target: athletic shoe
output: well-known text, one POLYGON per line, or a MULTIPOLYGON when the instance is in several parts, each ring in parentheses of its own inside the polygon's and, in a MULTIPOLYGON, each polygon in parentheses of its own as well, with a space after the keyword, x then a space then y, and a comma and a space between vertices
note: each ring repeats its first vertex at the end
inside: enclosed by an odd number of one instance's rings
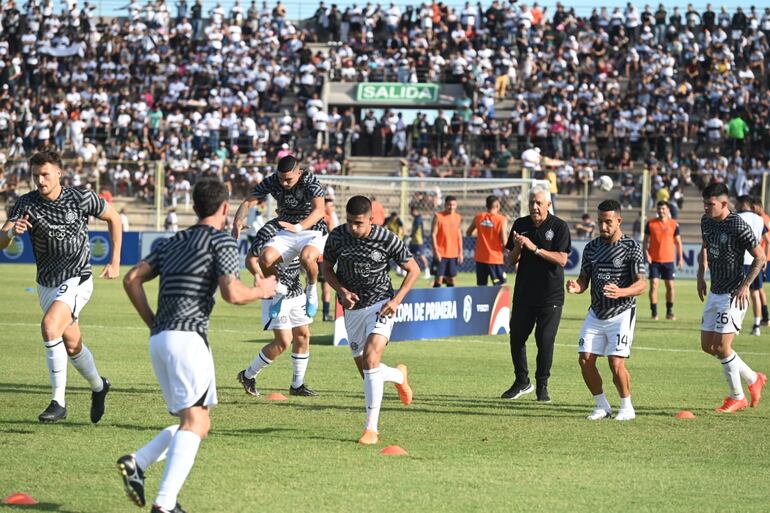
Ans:
POLYGON ((145 507, 144 476, 143 471, 138 467, 134 454, 130 454, 122 456, 118 459, 116 465, 123 481, 124 487, 126 494, 131 501, 139 507, 145 507))
POLYGON ((334 316, 330 314, 325 314, 323 317, 323 321, 326 322, 333 322, 336 320, 334 316))
POLYGON ((753 409, 755 407, 759 404, 761 397, 761 393, 767 381, 767 378, 765 374, 757 372, 757 379, 754 383, 747 386, 749 392, 751 396, 751 400, 750 405, 753 409))
POLYGON ((658 321, 659 319, 658 315, 652 315, 651 318, 654 321, 658 321))
POLYGON ((244 369, 237 374, 237 379, 239 383, 243 386, 245 392, 249 395, 256 397, 260 396, 259 392, 256 388, 256 382, 255 378, 246 378, 244 369))
POLYGON ((756 325, 758 326, 753 326, 753 327, 750 333, 751 336, 760 336, 761 334, 760 330, 760 326, 756 325))
POLYGON ((501 395, 501 398, 514 400, 524 395, 531 393, 535 390, 534 386, 529 382, 525 384, 521 384, 514 382, 512 386, 506 391, 501 395))
POLYGON ((294 396, 300 396, 311 397, 319 395, 314 391, 310 389, 303 383, 300 387, 295 388, 290 386, 289 393, 294 396))
POLYGON ((612 417, 612 410, 606 410, 602 408, 595 408, 589 416, 587 416, 587 420, 595 421, 604 419, 608 419, 612 417))
POLYGON ((737 400, 733 399, 729 396, 725 398, 724 402, 721 406, 716 409, 717 412, 726 413, 733 413, 744 409, 748 406, 748 402, 745 397, 741 399, 737 400))
POLYGON ((550 403, 551 399, 546 385, 541 385, 539 384, 536 391, 537 401, 546 403, 550 403))
POLYGON ((403 376, 403 384, 395 384, 395 387, 399 395, 400 400, 404 405, 408 405, 412 403, 413 394, 412 389, 408 381, 408 369, 406 365, 402 364, 399 364, 395 367, 402 372, 403 376))
POLYGON ((672 313, 667 313, 666 315, 666 319, 669 320, 674 321, 676 320, 676 316, 672 313))
POLYGON ((620 409, 616 415, 614 420, 619 421, 629 421, 635 419, 635 410, 632 408, 628 408, 626 409, 620 409))
POLYGON ((153 505, 152 510, 151 508, 151 513, 186 513, 181 507, 179 503, 177 503, 173 509, 169 510, 163 508, 157 505, 153 505))
POLYGON ((277 296, 273 300, 270 307, 269 314, 271 319, 276 319, 279 315, 281 310, 282 302, 284 298, 284 295, 277 296))
POLYGON ((358 440, 358 444, 363 445, 374 445, 379 442, 378 433, 372 430, 365 429, 362 435, 358 440))
POLYGON ((315 285, 307 286, 306 293, 306 315, 311 318, 315 316, 318 310, 318 300, 317 289, 315 285))
POLYGON ((47 408, 39 415, 39 421, 43 423, 53 423, 67 418, 67 412, 66 407, 62 407, 57 401, 53 400, 49 404, 47 408))
POLYGON ((99 422, 103 415, 105 410, 105 400, 107 395, 110 390, 111 386, 110 382, 106 378, 102 377, 102 381, 103 387, 101 391, 97 392, 92 392, 90 416, 91 422, 95 424, 99 422))

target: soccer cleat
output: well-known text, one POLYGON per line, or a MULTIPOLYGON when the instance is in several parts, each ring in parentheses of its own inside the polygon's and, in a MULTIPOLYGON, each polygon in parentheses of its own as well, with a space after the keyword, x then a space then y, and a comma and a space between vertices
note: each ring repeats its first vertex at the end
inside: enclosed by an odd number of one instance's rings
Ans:
POLYGON ((761 393, 767 381, 767 378, 765 374, 757 372, 757 378, 755 382, 747 386, 749 392, 751 396, 751 400, 750 405, 753 409, 755 407, 759 404, 761 397, 761 393))
POLYGON ((716 412, 727 413, 733 413, 744 409, 748 406, 748 402, 745 397, 738 400, 732 398, 728 396, 725 398, 724 402, 721 407, 716 408, 716 412))
POLYGON ((282 304, 284 297, 283 295, 276 295, 273 300, 270 307, 269 311, 270 319, 274 319, 278 318, 281 310, 282 304))
POLYGON ((586 416, 587 420, 595 421, 604 419, 608 419, 612 417, 612 410, 606 410, 602 408, 595 408, 589 416, 586 416))
POLYGON ((315 284, 308 286, 306 290, 306 315, 311 318, 315 316, 318 310, 318 300, 317 289, 315 284))
POLYGON ((405 405, 411 404, 413 396, 413 392, 411 387, 408 381, 408 369, 406 365, 402 364, 399 364, 395 367, 402 372, 403 376, 403 384, 395 384, 395 387, 399 395, 401 402, 405 405))
POLYGON ((323 317, 323 321, 326 322, 334 322, 335 320, 334 316, 333 316, 330 314, 325 314, 323 317))
POLYGON ((118 459, 116 465, 123 481, 124 487, 126 494, 131 501, 139 507, 144 507, 146 503, 144 489, 144 474, 137 464, 134 453, 122 456, 118 459))
POLYGON ((524 395, 535 391, 534 386, 529 382, 523 385, 516 382, 506 391, 501 395, 501 398, 514 400, 524 395))
POLYGON ((90 418, 91 422, 95 424, 99 422, 103 415, 105 410, 105 400, 107 395, 110 390, 111 386, 110 382, 106 378, 102 377, 103 389, 98 392, 92 392, 91 403, 90 418))
POLYGON ((379 438, 378 433, 372 430, 365 429, 362 435, 358 440, 358 444, 363 445, 374 445, 379 442, 379 438))
POLYGON ((243 386, 245 392, 249 395, 256 397, 260 396, 260 394, 256 387, 256 382, 255 378, 246 378, 244 369, 237 374, 237 379, 239 383, 243 386))
POLYGON ((635 410, 632 408, 628 408, 626 409, 620 409, 614 419, 614 420, 619 421, 629 421, 635 419, 635 410))
POLYGON ((654 321, 658 321, 659 319, 658 315, 652 315, 651 318, 654 321))
POLYGON ((761 334, 759 325, 754 325, 750 333, 751 336, 760 336, 761 334))
POLYGON ((674 321, 676 320, 676 316, 672 313, 667 313, 666 315, 666 319, 669 320, 674 321))
POLYGON ((57 401, 53 400, 49 404, 47 408, 39 415, 39 421, 43 423, 54 423, 67 418, 67 412, 66 407, 62 407, 57 401))
POLYGON ((300 387, 295 388, 290 385, 289 394, 293 396, 298 396, 313 397, 318 395, 318 393, 310 389, 303 383, 300 387))
POLYGON ((538 385, 536 391, 537 401, 545 403, 550 403, 551 399, 546 385, 538 385))
POLYGON ((151 513, 186 513, 181 507, 179 503, 177 503, 173 509, 169 510, 165 509, 158 505, 153 505, 152 510, 151 508, 151 513))

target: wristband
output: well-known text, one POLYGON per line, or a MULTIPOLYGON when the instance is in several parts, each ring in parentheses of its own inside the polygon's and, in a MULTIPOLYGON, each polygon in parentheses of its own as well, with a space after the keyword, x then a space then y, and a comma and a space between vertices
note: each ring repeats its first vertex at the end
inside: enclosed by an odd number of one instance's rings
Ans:
POLYGON ((535 255, 539 255, 540 251, 541 253, 541 248, 536 248, 536 250, 534 252, 535 255))
POLYGON ((304 229, 301 224, 302 223, 296 223, 294 226, 295 230, 298 232, 300 232, 304 230, 304 229))

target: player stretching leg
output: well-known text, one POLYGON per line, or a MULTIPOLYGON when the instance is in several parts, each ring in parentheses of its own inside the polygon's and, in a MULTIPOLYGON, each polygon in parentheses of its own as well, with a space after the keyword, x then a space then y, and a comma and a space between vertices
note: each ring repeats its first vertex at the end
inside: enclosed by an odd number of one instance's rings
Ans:
POLYGON ((757 407, 767 379, 764 374, 753 371, 732 348, 732 341, 742 324, 749 303, 750 285, 762 270, 766 262, 766 257, 748 224, 737 214, 730 211, 727 186, 714 183, 706 187, 703 192, 704 212, 701 222, 703 244, 699 255, 697 281, 698 295, 702 302, 706 297, 701 328, 701 346, 703 351, 719 359, 728 384, 730 394, 716 411, 726 413, 732 413, 746 408, 749 404, 744 395, 741 378, 747 382, 751 398, 750 406, 757 407), (754 258, 748 272, 744 275, 743 260, 746 251, 754 258), (708 296, 705 275, 707 267, 711 272, 711 287, 708 296))
POLYGON ((203 178, 197 182, 193 191, 193 206, 198 218, 198 223, 166 240, 129 271, 124 281, 126 293, 145 324, 151 329, 150 354, 154 370, 169 411, 180 418, 179 424, 168 427, 135 453, 123 456, 116 461, 127 495, 139 507, 145 506, 144 473, 150 465, 167 457, 166 467, 151 512, 156 513, 184 513, 177 501, 177 497, 193 465, 200 444, 210 429, 209 409, 217 404, 214 364, 207 337, 210 316, 214 303, 213 297, 218 286, 224 300, 233 304, 244 304, 273 295, 276 284, 274 278, 258 281, 254 289, 244 286, 238 276, 240 264, 236 242, 222 230, 228 215, 228 194, 226 186, 216 178, 203 178), (144 288, 144 283, 160 276, 157 312, 151 311, 144 288))
MULTIPOLYGON (((316 285, 318 274, 318 259, 323 249, 327 232, 327 228, 324 219, 324 190, 317 178, 309 170, 302 172, 298 161, 294 156, 288 155, 279 160, 276 173, 269 176, 252 190, 250 196, 239 206, 234 219, 233 235, 237 240, 244 225, 248 211, 253 205, 271 195, 278 201, 278 221, 282 229, 269 241, 259 257, 259 263, 264 276, 278 276, 277 266, 282 263, 290 262, 299 255, 301 265, 307 273, 306 310, 308 316, 313 318, 318 308, 318 299, 316 285)), ((270 310, 271 319, 278 317, 283 299, 288 293, 287 285, 280 282, 270 310)))
POLYGON ((344 310, 344 319, 352 354, 364 379, 364 392, 367 416, 365 430, 359 440, 359 444, 370 445, 378 443, 378 421, 383 392, 383 382, 388 381, 395 382, 401 401, 405 404, 411 404, 412 391, 408 383, 406 366, 402 364, 393 369, 381 363, 381 358, 391 334, 397 309, 419 276, 420 268, 402 241, 393 233, 372 223, 372 202, 364 196, 353 196, 346 205, 346 223, 339 226, 332 231, 325 245, 323 267, 327 281, 337 293, 344 310), (391 259, 407 272, 398 291, 394 292, 388 272, 391 259))
POLYGON ((39 302, 44 314, 41 326, 52 390, 52 399, 47 408, 39 416, 39 422, 56 422, 67 418, 65 395, 67 376, 67 358, 90 385, 92 390, 90 419, 94 423, 98 423, 104 413, 106 396, 110 388, 110 382, 101 376, 96 368, 92 354, 83 342, 78 322, 80 313, 90 299, 93 285, 87 224, 91 215, 107 222, 112 245, 112 259, 100 276, 111 280, 119 275, 122 228, 120 217, 116 210, 93 192, 71 187, 62 187, 60 183, 62 173, 60 156, 55 151, 42 151, 33 155, 29 162, 38 189, 22 196, 15 205, 0 235, 0 250, 8 247, 12 239, 29 231, 36 261, 39 302))

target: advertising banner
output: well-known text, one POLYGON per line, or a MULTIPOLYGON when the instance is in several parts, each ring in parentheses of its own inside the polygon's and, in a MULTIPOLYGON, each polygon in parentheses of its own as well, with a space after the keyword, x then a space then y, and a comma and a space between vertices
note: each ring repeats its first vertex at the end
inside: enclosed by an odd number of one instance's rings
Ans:
MULTIPOLYGON (((35 263, 31 240, 27 233, 22 236, 14 238, 11 244, 4 250, 0 251, 0 263, 35 263)), ((112 254, 111 240, 108 231, 90 231, 89 240, 91 251, 91 264, 96 265, 104 265, 110 261, 112 254)), ((135 265, 139 260, 139 248, 140 232, 125 232, 123 235, 121 251, 121 265, 135 265)))

